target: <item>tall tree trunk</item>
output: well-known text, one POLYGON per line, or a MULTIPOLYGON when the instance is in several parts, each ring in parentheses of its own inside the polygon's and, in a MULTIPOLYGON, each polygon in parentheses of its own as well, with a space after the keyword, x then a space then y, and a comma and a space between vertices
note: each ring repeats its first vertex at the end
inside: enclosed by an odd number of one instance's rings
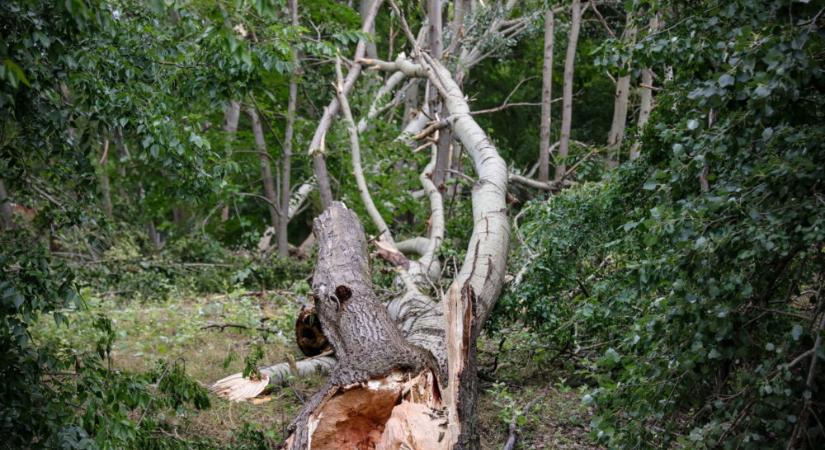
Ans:
MULTIPOLYGON (((225 140, 225 149, 227 158, 231 158, 232 152, 232 145, 235 139, 237 131, 240 114, 240 102, 231 99, 225 110, 223 127, 223 131, 226 133, 225 140)), ((229 205, 223 205, 221 209, 221 220, 224 221, 228 220, 229 216, 229 205)))
POLYGON ((226 108, 224 116, 223 130, 226 134, 226 153, 231 156, 232 150, 232 145, 237 131, 240 114, 240 102, 231 99, 226 108))
MULTIPOLYGON (((116 168, 119 178, 125 178, 126 174, 126 166, 124 163, 130 156, 129 152, 123 137, 123 129, 117 126, 114 130, 114 137, 117 153, 117 161, 116 168)), ((125 196, 125 192, 121 189, 121 196, 125 196)))
MULTIPOLYGON (((294 59, 295 68, 289 86, 289 94, 282 161, 281 194, 280 211, 278 225, 278 256, 287 257, 289 253, 288 244, 288 231, 291 182, 291 162, 293 143, 293 137, 297 103, 297 78, 300 70, 298 66, 300 58, 296 52, 294 59)), ((295 28, 299 25, 298 0, 288 0, 292 24, 295 28)))
POLYGON ((150 220, 147 225, 147 234, 151 243, 156 251, 160 251, 163 246, 163 238, 157 229, 153 220, 150 220))
POLYGON ((102 155, 98 163, 99 169, 99 178, 101 198, 102 207, 106 216, 111 219, 113 214, 113 209, 111 196, 110 181, 108 170, 108 157, 110 141, 107 136, 103 140, 103 144, 102 155))
POLYGON ((0 228, 7 230, 12 229, 14 224, 13 219, 11 201, 6 190, 4 179, 0 179, 0 228))
MULTIPOLYGON (((314 171, 322 204, 325 208, 332 204, 332 194, 329 176, 324 157, 325 146, 324 142, 326 134, 330 127, 333 119, 339 111, 339 104, 337 98, 333 98, 326 107, 313 136, 309 149, 309 153, 312 158, 314 171)), ((364 58, 366 50, 366 40, 359 39, 353 59, 354 63, 346 77, 344 85, 345 95, 349 92, 360 74, 362 66, 359 61, 364 58)), ((362 33, 369 33, 372 28, 379 8, 384 0, 372 0, 371 8, 362 18, 362 33)))
MULTIPOLYGON (((378 58, 377 51, 375 40, 375 28, 374 21, 370 28, 367 32, 371 37, 371 41, 366 43, 365 54, 367 58, 378 58)), ((359 13, 362 18, 367 16, 375 0, 360 0, 359 9, 359 13)))
MULTIPOLYGON (((653 106, 653 71, 649 68, 644 68, 641 73, 640 96, 640 107, 637 124, 637 134, 641 135, 641 133, 649 119, 653 106)), ((640 155, 641 142, 639 137, 634 143, 630 151, 630 160, 637 159, 640 155)), ((658 16, 654 15, 650 20, 649 25, 649 33, 657 32, 659 25, 658 16)))
POLYGON ((270 159, 267 149, 261 122, 257 112, 254 107, 248 107, 246 111, 250 118, 257 151, 259 156, 261 175, 264 191, 264 197, 267 199, 271 226, 277 227, 278 219, 278 214, 276 206, 278 201, 275 191, 275 185, 273 180, 270 159))
MULTIPOLYGON (((608 164, 612 167, 618 165, 619 152, 624 138, 627 118, 630 84, 630 74, 628 73, 617 78, 616 85, 613 116, 607 144, 608 152, 608 164)), ((636 28, 632 24, 632 16, 628 14, 627 21, 627 25, 621 38, 632 43, 635 38, 636 32, 636 28)), ((622 68, 629 72, 630 68, 630 61, 628 61, 626 67, 622 68)))
POLYGON ((577 43, 581 24, 581 4, 580 0, 573 0, 571 7, 571 24, 568 36, 567 49, 565 59, 563 89, 563 105, 561 131, 560 141, 558 154, 559 158, 559 162, 556 166, 555 171, 555 180, 560 182, 566 173, 566 167, 565 160, 569 153, 570 136, 572 125, 573 89, 574 69, 577 43))
MULTIPOLYGON (((440 61, 443 53, 443 39, 442 0, 428 0, 427 5, 429 36, 430 54, 435 60, 440 61)), ((443 129, 439 131, 437 142, 437 154, 435 170, 433 176, 434 182, 439 191, 444 192, 444 184, 447 178, 447 171, 449 166, 451 135, 448 129, 443 129)), ((436 89, 430 89, 430 111, 437 111, 437 117, 442 119, 444 112, 436 89)))
POLYGON ((540 137, 539 172, 539 181, 546 183, 549 178, 549 157, 551 125, 552 79, 554 40, 554 25, 555 19, 553 10, 551 9, 545 12, 544 45, 543 74, 540 137))

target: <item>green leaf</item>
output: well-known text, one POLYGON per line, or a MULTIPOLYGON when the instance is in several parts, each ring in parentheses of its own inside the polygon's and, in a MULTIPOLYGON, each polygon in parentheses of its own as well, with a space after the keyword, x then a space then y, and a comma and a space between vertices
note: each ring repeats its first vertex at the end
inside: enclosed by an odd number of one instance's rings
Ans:
POLYGON ((725 87, 730 86, 734 84, 735 80, 733 76, 729 74, 724 74, 719 78, 718 82, 720 86, 724 88, 725 87))
POLYGON ((30 83, 22 69, 13 61, 10 59, 6 59, 3 61, 3 65, 6 69, 9 76, 8 78, 13 87, 16 87, 18 81, 21 82, 27 86, 30 86, 30 83))

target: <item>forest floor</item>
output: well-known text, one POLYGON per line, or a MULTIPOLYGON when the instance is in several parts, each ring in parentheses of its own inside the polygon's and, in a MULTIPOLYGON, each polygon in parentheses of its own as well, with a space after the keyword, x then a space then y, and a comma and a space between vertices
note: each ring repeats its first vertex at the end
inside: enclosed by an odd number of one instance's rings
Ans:
MULTIPOLYGON (((152 303, 126 300, 116 297, 100 298, 87 295, 88 310, 76 313, 73 319, 82 325, 71 334, 49 323, 40 331, 77 344, 93 342, 91 323, 96 313, 104 313, 112 319, 118 337, 113 346, 112 357, 114 366, 126 370, 142 371, 150 369, 160 360, 183 360, 188 374, 206 386, 223 377, 243 370, 245 359, 257 345, 264 352, 258 366, 286 361, 289 354, 299 358, 300 352, 294 343, 293 330, 295 317, 300 307, 299 297, 288 292, 259 293, 241 291, 228 294, 185 298, 152 303), (223 328, 225 324, 238 325, 223 328)), ((591 412, 581 402, 580 392, 564 383, 564 379, 548 368, 531 367, 524 362, 524 355, 501 352, 495 365, 496 370, 481 381, 481 403, 478 408, 482 449, 500 449, 507 439, 509 426, 514 419, 519 431, 519 448, 596 449, 588 435, 591 412), (526 415, 521 414, 523 407, 537 396, 541 399, 534 403, 526 415), (548 385, 548 379, 558 381, 548 385)), ((211 408, 170 417, 172 428, 182 439, 209 440, 224 446, 231 446, 243 429, 251 427, 260 431, 273 443, 278 442, 286 427, 299 410, 303 400, 314 393, 324 378, 320 375, 307 379, 294 379, 285 388, 278 388, 251 402, 234 403, 212 396, 211 408)), ((498 343, 488 337, 480 346, 481 365, 497 360, 498 343)))

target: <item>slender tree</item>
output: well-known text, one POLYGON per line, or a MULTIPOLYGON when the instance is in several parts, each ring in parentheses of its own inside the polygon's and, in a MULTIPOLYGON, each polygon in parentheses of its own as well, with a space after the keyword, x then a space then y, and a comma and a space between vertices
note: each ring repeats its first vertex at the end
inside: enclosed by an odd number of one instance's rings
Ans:
MULTIPOLYGON (((435 60, 440 61, 443 53, 443 31, 442 8, 443 5, 441 0, 427 0, 427 16, 429 35, 430 54, 435 60)), ((445 128, 439 131, 437 142, 437 156, 434 174, 434 181, 436 186, 441 190, 447 178, 449 164, 451 135, 449 130, 445 128)), ((437 91, 431 88, 429 92, 430 94, 430 111, 436 111, 439 118, 443 115, 443 109, 437 91)))
POLYGON ((260 118, 255 108, 250 106, 246 108, 246 112, 250 119, 256 146, 259 157, 261 175, 264 191, 264 196, 268 204, 271 225, 277 229, 278 225, 277 198, 275 191, 275 184, 273 179, 270 161, 270 156, 267 150, 266 144, 260 118))
MULTIPOLYGON (((375 27, 374 21, 367 32, 371 36, 371 40, 366 43, 365 55, 369 58, 378 58, 377 50, 375 42, 375 27)), ((362 17, 366 17, 373 5, 376 0, 360 0, 359 8, 359 12, 362 17)))
POLYGON ((544 45, 541 116, 540 133, 539 170, 539 181, 544 183, 548 182, 549 176, 549 163, 551 123, 552 79, 555 18, 553 10, 549 9, 545 14, 544 45))
POLYGON ((568 38, 567 49, 565 58, 563 88, 563 105, 561 131, 560 141, 558 153, 559 161, 555 169, 555 180, 559 181, 566 175, 566 165, 564 161, 567 157, 569 153, 570 136, 572 124, 573 90, 574 69, 577 44, 580 30, 582 11, 580 0, 573 0, 571 7, 571 23, 568 38))
MULTIPOLYGON (((288 256, 288 224, 290 219, 289 210, 291 183, 291 162, 297 102, 297 79, 300 71, 299 66, 300 57, 296 51, 293 58, 293 62, 295 66, 289 85, 289 94, 282 159, 281 193, 278 227, 278 254, 282 257, 288 256)), ((288 0, 292 26, 297 27, 299 23, 298 0, 288 0)), ((362 4, 368 1, 363 0, 362 4)))
MULTIPOLYGON (((637 124, 637 130, 640 135, 648 121, 653 107, 653 72, 651 68, 644 68, 641 73, 640 94, 640 106, 637 124)), ((640 155, 641 142, 638 138, 631 147, 630 154, 630 160, 637 159, 640 155)), ((649 25, 649 32, 656 32, 659 28, 659 24, 658 15, 654 15, 650 20, 649 25)))
POLYGON ((100 186, 101 202, 103 210, 106 216, 112 218, 113 210, 110 185, 110 179, 108 171, 108 157, 110 142, 108 137, 104 137, 102 143, 102 154, 98 163, 98 175, 100 186))
MULTIPOLYGON (((618 163, 618 153, 623 141, 626 127, 630 85, 630 61, 628 61, 624 67, 619 69, 626 73, 620 76, 616 82, 613 117, 610 130, 608 136, 607 148, 609 153, 608 162, 610 166, 616 166, 618 163)), ((622 40, 632 43, 635 38, 636 32, 636 28, 632 24, 632 17, 628 13, 627 24, 622 35, 622 40)))

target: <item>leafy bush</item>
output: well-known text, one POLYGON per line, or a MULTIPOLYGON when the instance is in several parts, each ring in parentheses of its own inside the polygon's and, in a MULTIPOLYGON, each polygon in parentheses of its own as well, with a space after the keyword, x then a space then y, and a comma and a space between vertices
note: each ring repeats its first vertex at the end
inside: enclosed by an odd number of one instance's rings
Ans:
POLYGON ((48 250, 36 242, 35 237, 24 230, 12 230, 2 234, 4 252, 0 252, 0 297, 0 347, 4 348, 0 366, 0 375, 4 381, 0 390, 0 430, 4 437, 3 445, 12 448, 126 448, 151 435, 161 424, 159 418, 165 409, 180 410, 190 405, 198 409, 210 406, 206 393, 200 385, 187 377, 181 364, 160 362, 157 369, 143 375, 114 371, 106 364, 116 335, 110 320, 104 316, 96 316, 83 338, 82 345, 51 339, 34 340, 30 329, 51 315, 58 326, 74 327, 67 312, 85 306, 75 291, 74 275, 71 270, 48 257, 48 250), (35 242, 32 246, 15 245, 21 242, 35 242))
MULTIPOLYGON (((546 202, 528 205, 521 228, 524 275, 507 293, 498 308, 510 320, 522 319, 555 345, 586 363, 594 387, 583 400, 596 406, 597 416, 591 423, 594 436, 611 447, 760 448, 782 446, 818 448, 825 442, 822 426, 825 376, 815 363, 825 352, 817 343, 823 328, 822 288, 825 271, 825 209, 823 205, 825 150, 822 34, 810 26, 782 27, 789 14, 786 3, 769 1, 733 1, 674 6, 683 19, 666 32, 645 39, 641 49, 648 61, 677 67, 677 76, 657 97, 657 108, 644 134, 642 159, 618 170, 611 180, 574 189, 546 202)), ((794 8, 796 18, 817 12, 794 8)))

